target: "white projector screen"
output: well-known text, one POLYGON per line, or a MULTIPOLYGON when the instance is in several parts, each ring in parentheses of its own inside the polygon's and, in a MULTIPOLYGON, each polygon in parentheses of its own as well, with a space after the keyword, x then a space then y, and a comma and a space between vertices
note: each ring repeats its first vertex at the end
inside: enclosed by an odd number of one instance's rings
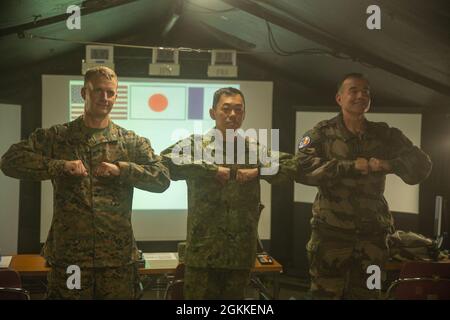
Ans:
MULTIPOLYGON (((408 185, 395 175, 391 174, 387 175, 385 192, 384 194, 391 210, 393 211, 417 214, 419 205, 419 185, 408 185)), ((416 145, 420 147, 421 143, 421 114, 403 114, 381 113, 367 113, 367 119, 376 122, 385 122, 391 127, 395 127, 399 129, 416 145)), ((320 121, 333 118, 338 113, 324 112, 296 112, 296 151, 299 142, 304 133, 312 128, 320 121)), ((313 203, 318 188, 295 183, 294 201, 299 202, 313 203)))
MULTIPOLYGON (((115 123, 140 135, 149 138, 156 153, 160 152, 180 139, 200 130, 205 132, 214 126, 214 121, 210 119, 208 110, 212 104, 213 94, 219 87, 230 86, 241 89, 245 96, 247 108, 243 128, 270 129, 272 122, 272 99, 273 83, 256 81, 228 81, 133 78, 123 78, 119 76, 118 96, 110 116, 115 123), (149 107, 152 111, 165 106, 164 112, 149 112, 149 107)), ((187 190, 185 181, 172 181, 168 190, 161 194, 147 192, 135 188, 134 193, 132 223, 137 241, 186 240, 187 202, 187 190)), ((75 118, 83 112, 83 101, 80 94, 80 90, 83 84, 83 76, 42 75, 42 124, 43 128, 67 122, 75 118)), ((40 241, 45 242, 50 227, 53 211, 53 192, 51 182, 45 180, 42 184, 41 205, 41 220, 40 241)), ((260 219, 259 234, 262 239, 270 239, 270 216, 271 208, 270 185, 263 181, 261 185, 262 202, 265 206, 260 219)))

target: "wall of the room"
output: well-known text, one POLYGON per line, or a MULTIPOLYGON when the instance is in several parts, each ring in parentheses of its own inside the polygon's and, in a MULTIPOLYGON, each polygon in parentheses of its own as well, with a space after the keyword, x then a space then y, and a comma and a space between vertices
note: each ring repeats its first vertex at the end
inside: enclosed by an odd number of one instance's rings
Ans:
MULTIPOLYGON (((294 152, 293 142, 295 138, 295 107, 300 105, 317 106, 333 104, 334 88, 310 88, 305 84, 301 84, 301 77, 295 78, 278 70, 269 68, 265 65, 248 57, 241 57, 239 61, 239 79, 273 81, 274 87, 273 128, 280 128, 280 151, 294 152)), ((264 244, 265 249, 284 265, 287 273, 305 276, 307 272, 307 262, 304 248, 310 233, 309 222, 311 215, 311 204, 293 203, 293 185, 272 188, 271 242, 264 244)), ((0 82, 1 91, 0 98, 5 101, 22 105, 22 138, 26 137, 36 128, 41 127, 41 74, 80 74, 81 61, 84 57, 84 47, 78 50, 61 56, 56 56, 37 65, 27 66, 2 75, 0 82)), ((444 149, 434 146, 434 142, 449 136, 449 127, 448 119, 438 114, 424 114, 422 137, 424 148, 431 156, 436 165, 432 176, 424 183, 420 193, 420 211, 418 217, 394 212, 397 228, 422 232, 428 235, 432 234, 432 216, 434 212, 434 194, 439 191, 449 197, 449 176, 442 176, 444 172, 448 172, 446 165, 450 159, 450 148, 447 144, 446 152, 440 152, 444 149)), ((39 253, 41 245, 39 241, 40 207, 40 183, 36 182, 22 181, 20 195, 19 234, 18 253, 39 253)), ((116 70, 119 76, 145 77, 150 58, 138 51, 118 48, 115 53, 117 57, 116 70)), ((199 54, 185 54, 182 59, 181 78, 188 79, 206 79, 206 71, 210 56, 199 54)), ((143 251, 176 251, 176 242, 148 242, 138 244, 143 251)), ((377 98, 382 107, 383 102, 382 97, 377 98)))
MULTIPOLYGON (((16 179, 0 174, 0 235, 0 255, 10 255, 18 253, 17 252, 19 200, 20 181, 16 179)), ((0 154, 6 152, 10 145, 20 139, 21 105, 15 105, 0 103, 0 154)))

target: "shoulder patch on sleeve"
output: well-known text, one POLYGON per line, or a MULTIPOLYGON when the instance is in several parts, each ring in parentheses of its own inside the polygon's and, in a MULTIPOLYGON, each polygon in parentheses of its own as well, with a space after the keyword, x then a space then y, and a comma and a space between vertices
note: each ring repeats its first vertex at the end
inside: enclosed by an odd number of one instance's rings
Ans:
POLYGON ((311 137, 308 135, 306 135, 302 137, 298 145, 298 149, 301 149, 307 147, 309 144, 310 146, 311 141, 311 137))
POLYGON ((316 125, 316 127, 310 130, 305 133, 304 134, 300 140, 298 146, 298 150, 320 143, 322 139, 322 127, 317 127, 316 125))

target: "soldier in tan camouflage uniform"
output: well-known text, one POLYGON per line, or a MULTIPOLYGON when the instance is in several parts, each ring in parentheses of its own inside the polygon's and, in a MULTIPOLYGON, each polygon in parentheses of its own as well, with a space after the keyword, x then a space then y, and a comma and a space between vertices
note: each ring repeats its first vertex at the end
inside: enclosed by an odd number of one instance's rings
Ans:
MULTIPOLYGON (((184 293, 185 299, 244 299, 245 288, 249 281, 250 270, 255 264, 257 240, 257 230, 260 213, 260 178, 272 183, 281 182, 295 174, 295 170, 289 173, 278 167, 278 173, 273 175, 259 175, 259 167, 263 165, 259 158, 253 165, 249 159, 249 150, 262 148, 254 141, 245 137, 245 163, 237 164, 235 151, 233 161, 226 162, 227 155, 225 145, 226 129, 236 130, 240 128, 245 116, 245 103, 243 93, 233 88, 222 88, 215 93, 210 115, 215 120, 219 135, 214 129, 203 135, 193 135, 186 139, 180 141, 162 152, 164 162, 169 167, 172 180, 186 180, 188 188, 188 223, 185 259, 186 267, 184 293), (206 152, 213 156, 220 153, 223 157, 223 164, 218 161, 203 159, 195 159, 195 152, 202 154, 206 152), (176 151, 183 147, 190 147, 190 152, 183 153, 176 151), (186 161, 182 163, 175 161, 182 153, 186 161)), ((235 148, 243 137, 238 135, 234 142, 235 148)), ((284 154, 278 159, 289 158, 288 154, 284 154)))
POLYGON ((140 295, 140 284, 136 266, 137 250, 131 223, 132 200, 134 187, 153 192, 162 192, 168 188, 170 181, 167 168, 160 162, 160 157, 154 153, 149 141, 115 124, 110 120, 109 115, 117 96, 117 77, 113 70, 104 67, 90 69, 85 75, 85 82, 81 92, 85 105, 84 115, 71 122, 54 126, 49 129, 37 129, 28 139, 13 145, 2 157, 1 168, 6 175, 17 178, 37 181, 51 179, 54 189, 54 210, 52 224, 42 253, 52 268, 48 276, 48 298, 73 299, 133 299, 140 295), (66 284, 69 275, 65 271, 69 265, 78 265, 81 271, 81 288, 70 290, 66 284))
POLYGON ((299 168, 296 181, 304 184, 318 187, 318 193, 313 205, 312 232, 311 238, 307 245, 308 256, 310 261, 311 291, 315 298, 339 299, 343 298, 352 299, 377 297, 377 290, 368 290, 366 284, 369 275, 365 271, 369 265, 378 265, 382 271, 387 255, 385 237, 393 228, 393 220, 386 201, 383 195, 385 186, 386 174, 397 174, 407 184, 417 184, 426 178, 431 170, 431 162, 428 156, 417 147, 398 129, 389 127, 386 123, 377 123, 366 120, 365 114, 370 108, 370 91, 368 81, 360 74, 348 74, 340 84, 335 98, 341 109, 340 114, 331 120, 322 121, 304 135, 300 142, 297 156, 299 168))

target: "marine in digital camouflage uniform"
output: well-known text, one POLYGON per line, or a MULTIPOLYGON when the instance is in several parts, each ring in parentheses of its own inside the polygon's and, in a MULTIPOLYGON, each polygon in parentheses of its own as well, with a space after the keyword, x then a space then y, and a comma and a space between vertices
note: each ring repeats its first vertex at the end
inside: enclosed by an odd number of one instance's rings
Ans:
MULTIPOLYGON (((202 158, 195 161, 195 150, 200 154, 205 152, 213 156, 220 153, 226 163, 226 148, 221 134, 216 136, 214 129, 204 135, 192 136, 173 145, 162 152, 164 163, 169 167, 172 180, 186 180, 188 191, 188 220, 185 259, 186 267, 184 293, 185 299, 243 299, 246 287, 249 281, 250 270, 255 264, 257 241, 257 228, 261 210, 260 195, 260 178, 272 183, 281 183, 295 174, 295 168, 290 172, 283 166, 277 166, 278 172, 274 175, 259 175, 257 167, 268 166, 258 159, 253 165, 249 159, 249 151, 261 148, 256 141, 238 135, 237 140, 245 138, 245 163, 237 164, 235 151, 233 164, 219 163, 202 158), (186 157, 187 162, 181 163, 176 161, 180 154, 186 157), (182 153, 180 149, 190 146, 190 152, 182 153)), ((216 128, 222 133, 227 129, 237 130, 241 126, 245 113, 245 101, 241 92, 233 88, 222 88, 215 93, 213 107, 210 111, 210 115, 216 122, 216 128)), ((292 159, 291 155, 279 153, 280 164, 286 159, 292 159)), ((239 142, 234 143, 235 149, 239 142)))
POLYGON ((51 179, 54 190, 54 209, 51 227, 42 254, 52 268, 48 276, 48 299, 133 299, 140 295, 140 283, 136 265, 138 257, 131 222, 133 187, 153 192, 163 192, 170 184, 168 169, 160 162, 161 158, 155 154, 148 140, 114 124, 108 117, 117 96, 117 78, 113 70, 103 67, 89 70, 85 76, 85 85, 81 93, 85 101, 85 111, 83 115, 71 122, 54 126, 49 129, 37 129, 28 139, 13 145, 2 157, 1 168, 6 175, 20 179, 40 181, 51 179), (81 271, 81 289, 68 290, 66 283, 69 276, 66 272, 68 265, 78 265, 81 271))
POLYGON ((341 107, 341 112, 333 119, 320 122, 301 139, 296 157, 299 170, 296 177, 296 181, 304 184, 318 187, 318 192, 313 204, 312 233, 307 249, 310 264, 311 290, 313 297, 329 299, 365 299, 378 297, 379 291, 367 289, 366 282, 369 276, 366 272, 368 265, 378 265, 382 271, 387 257, 386 235, 393 230, 393 220, 386 201, 383 195, 385 187, 386 175, 391 173, 395 174, 408 184, 416 184, 424 180, 429 174, 432 166, 429 157, 409 140, 401 131, 382 122, 372 122, 365 119, 364 114, 370 109, 370 91, 368 81, 360 74, 348 74, 341 83, 335 100, 341 107))

